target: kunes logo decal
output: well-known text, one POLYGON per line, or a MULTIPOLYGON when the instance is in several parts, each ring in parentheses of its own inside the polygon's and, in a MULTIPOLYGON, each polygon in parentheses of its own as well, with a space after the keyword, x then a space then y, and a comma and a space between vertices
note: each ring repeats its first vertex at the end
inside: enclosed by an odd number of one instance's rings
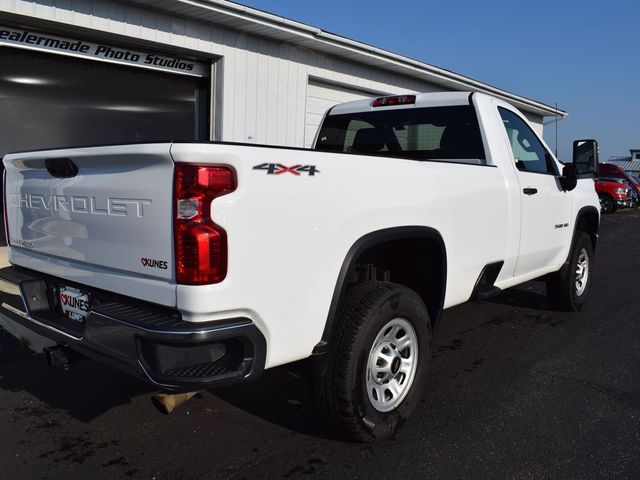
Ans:
POLYGON ((163 260, 159 260, 148 258, 142 257, 141 259, 141 263, 144 267, 160 269, 165 270, 168 268, 168 262, 163 260))

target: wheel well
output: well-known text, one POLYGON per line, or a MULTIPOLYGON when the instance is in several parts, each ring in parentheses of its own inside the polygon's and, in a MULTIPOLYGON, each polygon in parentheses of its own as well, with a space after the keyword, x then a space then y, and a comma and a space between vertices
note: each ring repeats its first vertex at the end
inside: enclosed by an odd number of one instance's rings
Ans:
POLYGON ((373 232, 359 239, 351 248, 345 258, 338 277, 321 341, 316 346, 313 353, 319 358, 326 352, 335 327, 335 318, 341 298, 346 294, 348 287, 359 282, 369 280, 379 280, 388 281, 404 285, 415 290, 424 302, 430 316, 432 330, 436 326, 440 318, 444 301, 447 269, 446 250, 441 236, 437 231, 427 227, 399 227, 373 232))
POLYGON ((354 260, 353 266, 347 279, 347 286, 363 281, 372 280, 388 281, 406 286, 416 291, 425 304, 429 313, 433 328, 439 317, 442 307, 445 287, 444 276, 443 253, 438 242, 434 239, 414 238, 403 238, 388 241, 374 245, 361 252, 354 260))
POLYGON ((599 225, 599 215, 595 209, 589 209, 582 213, 581 213, 576 224, 576 231, 584 232, 588 234, 591 240, 594 251, 596 247, 598 235, 599 225))

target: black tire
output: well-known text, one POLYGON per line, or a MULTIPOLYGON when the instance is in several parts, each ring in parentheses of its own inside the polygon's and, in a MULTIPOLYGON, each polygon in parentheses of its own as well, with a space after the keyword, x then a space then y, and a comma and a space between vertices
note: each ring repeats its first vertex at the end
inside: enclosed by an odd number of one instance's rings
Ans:
POLYGON ((605 194, 604 194, 599 195, 599 196, 601 208, 602 213, 608 214, 613 213, 616 209, 615 203, 611 197, 609 195, 605 194))
POLYGON ((576 232, 576 236, 574 240, 567 264, 547 282, 547 294, 550 304, 557 309, 567 311, 577 311, 581 310, 585 303, 589 293, 593 272, 593 256, 594 258, 593 246, 589 235, 583 232, 576 232), (579 279, 578 264, 584 253, 587 257, 587 268, 586 279, 584 279, 584 286, 580 289, 578 281, 579 279))
MULTIPOLYGON (((315 391, 320 408, 343 436, 351 440, 362 442, 371 442, 390 438, 406 420, 418 404, 426 383, 427 366, 430 356, 429 349, 431 330, 429 314, 423 302, 416 292, 402 285, 372 281, 355 285, 349 289, 338 307, 335 332, 331 340, 327 369, 324 375, 315 379, 315 391), (412 382, 407 383, 405 396, 397 396, 398 406, 386 413, 374 408, 367 386, 367 377, 370 383, 374 378, 367 376, 367 370, 374 345, 385 331, 389 332, 386 326, 399 319, 408 322, 414 328, 412 334, 415 339, 416 367, 412 382)), ((401 355, 412 355, 409 347, 401 355)), ((402 329, 396 338, 402 339, 402 329)), ((390 376, 394 374, 390 365, 390 376)), ((387 388, 376 384, 380 388, 387 388)))

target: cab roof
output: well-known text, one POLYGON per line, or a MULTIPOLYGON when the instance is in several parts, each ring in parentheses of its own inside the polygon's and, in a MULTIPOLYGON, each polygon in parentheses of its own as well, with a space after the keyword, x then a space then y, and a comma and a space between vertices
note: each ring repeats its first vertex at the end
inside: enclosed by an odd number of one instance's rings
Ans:
POLYGON ((385 97, 373 97, 365 99, 353 101, 337 105, 329 112, 329 115, 337 115, 373 111, 396 109, 419 108, 446 106, 454 106, 469 105, 472 92, 451 91, 453 92, 435 92, 412 94, 408 94, 404 96, 388 96, 391 97, 400 97, 415 96, 415 103, 395 105, 391 106, 373 106, 373 103, 376 98, 387 98, 385 97))

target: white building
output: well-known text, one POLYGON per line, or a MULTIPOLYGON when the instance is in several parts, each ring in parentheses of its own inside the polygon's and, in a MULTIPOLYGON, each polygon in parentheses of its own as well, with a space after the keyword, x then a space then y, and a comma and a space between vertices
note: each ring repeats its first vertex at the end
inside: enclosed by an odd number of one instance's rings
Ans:
POLYGON ((492 93, 518 106, 542 133, 543 116, 565 116, 564 112, 539 102, 510 93, 435 66, 422 63, 291 20, 223 0, 0 0, 0 156, 8 151, 61 146, 142 141, 189 140, 217 140, 309 147, 324 111, 336 103, 374 95, 443 90, 474 90, 492 93))

